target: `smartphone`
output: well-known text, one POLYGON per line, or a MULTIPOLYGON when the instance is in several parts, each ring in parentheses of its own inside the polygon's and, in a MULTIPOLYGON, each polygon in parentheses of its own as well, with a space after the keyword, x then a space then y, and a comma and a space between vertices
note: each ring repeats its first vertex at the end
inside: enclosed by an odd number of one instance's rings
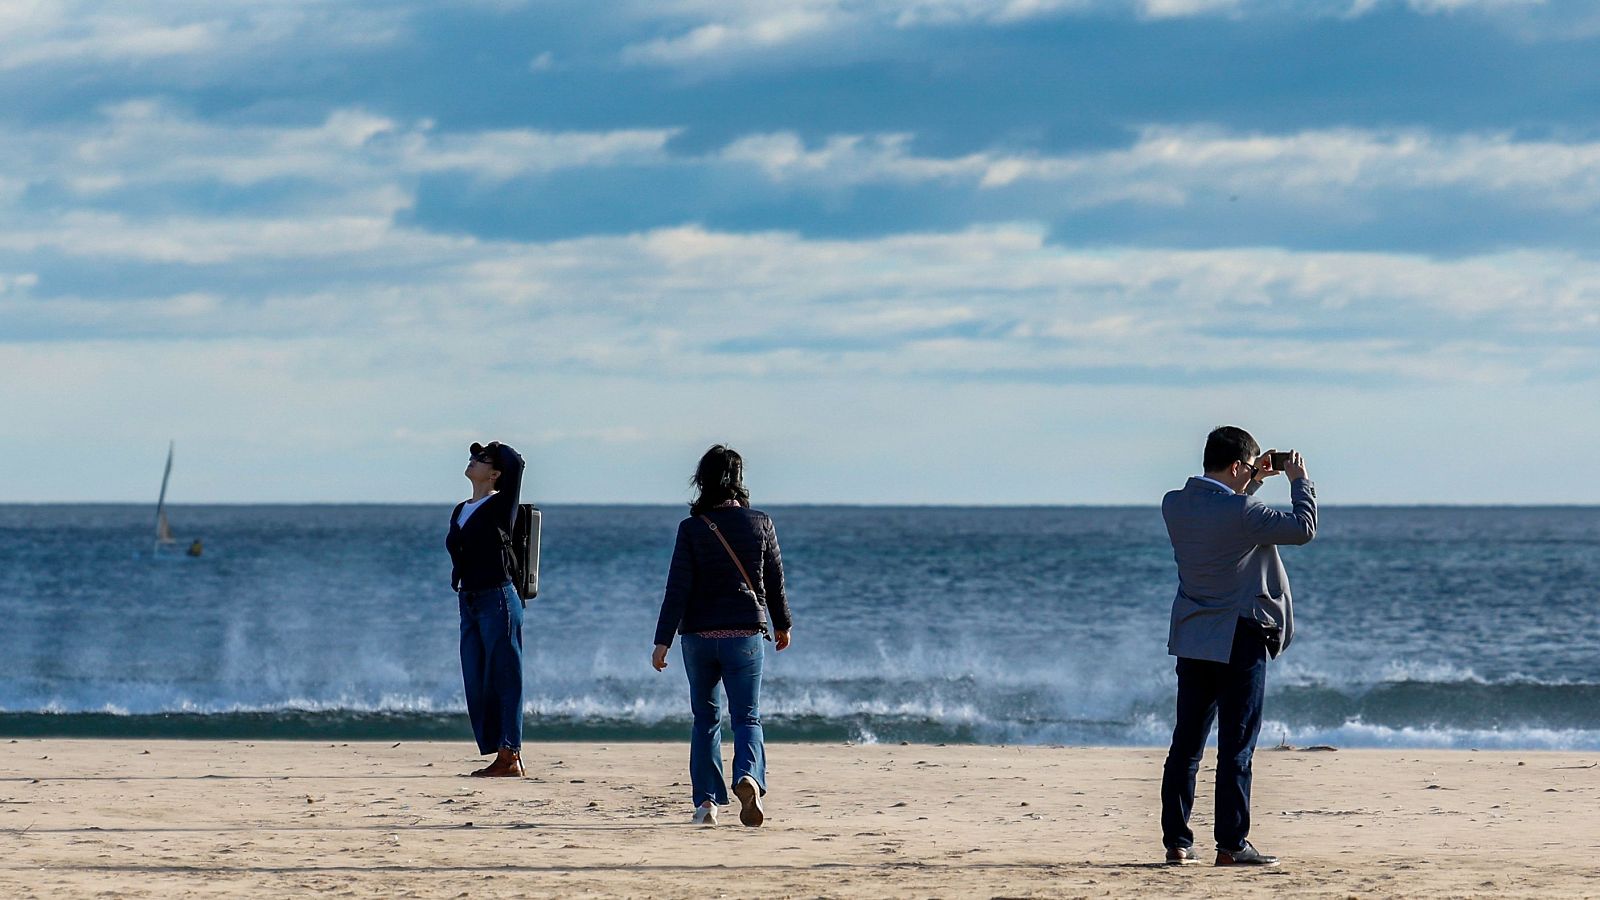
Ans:
POLYGON ((1271 462, 1271 466, 1274 471, 1284 471, 1290 460, 1293 451, 1272 451, 1270 454, 1271 462))

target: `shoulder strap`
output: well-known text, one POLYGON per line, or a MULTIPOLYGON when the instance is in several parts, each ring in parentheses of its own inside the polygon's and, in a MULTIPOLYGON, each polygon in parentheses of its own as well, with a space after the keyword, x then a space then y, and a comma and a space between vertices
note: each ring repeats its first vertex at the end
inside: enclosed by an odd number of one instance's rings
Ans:
POLYGON ((499 537, 505 563, 514 580, 520 582, 520 561, 516 552, 515 543, 515 523, 511 532, 500 526, 500 523, 496 522, 494 528, 499 537))
POLYGON ((704 521, 718 539, 742 576, 747 586, 751 591, 755 592, 755 585, 739 558, 723 534, 713 521, 707 515, 701 514, 699 518, 704 521))
MULTIPOLYGON (((464 500, 456 505, 452 512, 450 520, 450 530, 449 535, 454 536, 460 527, 458 520, 461 511, 467 501, 464 500)), ((451 574, 451 580, 452 590, 459 591, 460 587, 460 579, 458 570, 452 565, 451 574)))

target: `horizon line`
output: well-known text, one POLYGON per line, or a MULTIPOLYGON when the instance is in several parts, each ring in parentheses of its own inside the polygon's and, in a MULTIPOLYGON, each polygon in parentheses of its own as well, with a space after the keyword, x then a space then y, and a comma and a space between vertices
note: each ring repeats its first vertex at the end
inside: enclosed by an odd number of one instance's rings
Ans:
MULTIPOLYGON (((895 502, 877 503, 807 501, 803 502, 780 502, 758 505, 780 508, 925 509, 1159 509, 1160 502, 1063 503, 972 503, 950 502, 906 503, 895 502)), ((1420 501, 1407 503, 1319 503, 1317 508, 1458 509, 1481 508, 1519 509, 1600 509, 1600 502, 1563 502, 1541 503, 1420 501)), ((451 506, 455 501, 260 501, 168 502, 168 508, 223 507, 404 507, 451 506)), ((539 508, 584 507, 654 509, 669 507, 689 506, 688 502, 557 501, 531 504, 539 508)), ((155 504, 143 501, 20 501, 0 500, 0 507, 149 507, 155 504)))

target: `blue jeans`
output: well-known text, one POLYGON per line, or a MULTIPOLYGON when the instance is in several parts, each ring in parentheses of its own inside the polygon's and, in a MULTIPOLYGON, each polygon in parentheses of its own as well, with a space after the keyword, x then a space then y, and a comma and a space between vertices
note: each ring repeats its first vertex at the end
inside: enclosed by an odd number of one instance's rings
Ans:
POLYGON ((476 591, 460 591, 458 595, 460 614, 460 653, 467 709, 480 754, 490 754, 502 749, 520 750, 522 739, 522 635, 523 607, 510 582, 498 588, 476 591))
POLYGON ((733 784, 748 775, 755 781, 764 796, 766 789, 764 739, 759 712, 760 684, 764 661, 763 639, 760 635, 744 638, 704 638, 692 633, 681 637, 683 662, 689 683, 693 723, 690 750, 690 775, 695 806, 709 799, 720 805, 728 804, 728 783, 724 780, 721 740, 721 708, 717 688, 720 681, 726 691, 734 737, 733 784))
POLYGON ((1180 658, 1175 663, 1178 680, 1176 718, 1171 747, 1165 762, 1161 789, 1163 842, 1167 848, 1192 847, 1194 838, 1188 823, 1194 800, 1197 773, 1213 721, 1218 721, 1218 759, 1214 830, 1218 850, 1241 850, 1249 833, 1252 760, 1261 724, 1268 654, 1265 640, 1259 629, 1243 620, 1237 626, 1229 663, 1180 658))

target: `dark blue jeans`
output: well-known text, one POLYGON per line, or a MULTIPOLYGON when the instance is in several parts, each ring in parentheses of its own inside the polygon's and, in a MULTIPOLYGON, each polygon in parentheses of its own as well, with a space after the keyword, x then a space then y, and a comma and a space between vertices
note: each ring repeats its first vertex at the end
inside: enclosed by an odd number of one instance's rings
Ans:
POLYGON ((699 805, 709 799, 722 806, 728 803, 728 784, 724 779, 721 739, 721 707, 717 689, 719 681, 726 691, 734 737, 733 784, 748 775, 765 795, 764 735, 759 713, 760 685, 764 662, 763 638, 758 635, 745 638, 706 638, 687 633, 681 637, 683 662, 689 683, 693 721, 690 751, 690 772, 694 805, 699 805))
POLYGON ((467 709, 480 754, 489 754, 507 748, 519 751, 522 741, 522 635, 523 607, 510 582, 498 588, 478 591, 462 591, 457 595, 460 614, 460 652, 467 709))
POLYGON ((1163 842, 1167 848, 1192 847, 1194 838, 1188 824, 1195 796, 1196 777, 1213 721, 1218 722, 1218 764, 1215 806, 1214 836, 1219 850, 1241 850, 1249 833, 1252 760, 1261 724, 1268 654, 1265 640, 1259 629, 1244 621, 1239 622, 1228 663, 1182 658, 1175 663, 1178 683, 1175 726, 1171 746, 1165 762, 1161 789, 1163 842))

